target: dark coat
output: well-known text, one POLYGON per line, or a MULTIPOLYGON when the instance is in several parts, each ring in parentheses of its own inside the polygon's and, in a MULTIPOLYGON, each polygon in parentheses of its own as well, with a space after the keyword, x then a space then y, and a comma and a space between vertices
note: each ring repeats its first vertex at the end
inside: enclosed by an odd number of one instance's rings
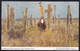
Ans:
POLYGON ((45 19, 43 18, 40 18, 38 25, 39 30, 45 30, 46 28, 46 26, 45 19), (41 23, 41 20, 43 19, 43 23, 41 23))

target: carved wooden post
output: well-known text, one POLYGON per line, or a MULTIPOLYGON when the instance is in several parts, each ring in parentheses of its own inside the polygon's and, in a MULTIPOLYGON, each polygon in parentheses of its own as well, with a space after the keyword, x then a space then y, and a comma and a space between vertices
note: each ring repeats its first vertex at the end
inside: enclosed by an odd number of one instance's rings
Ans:
POLYGON ((60 15, 58 15, 57 22, 58 20, 58 24, 60 24, 60 15))
POLYGON ((70 5, 68 5, 67 14, 67 26, 70 24, 72 24, 72 19, 71 10, 70 5))
POLYGON ((56 23, 56 5, 54 5, 54 23, 56 23))
POLYGON ((10 28, 10 22, 9 11, 9 5, 7 5, 7 30, 11 29, 10 28))
POLYGON ((28 27, 28 18, 27 14, 28 8, 26 6, 25 13, 25 17, 27 25, 28 27))
POLYGON ((39 7, 40 5, 39 10, 40 8, 40 15, 42 16, 39 16, 44 18, 44 14, 43 10, 44 12, 43 8, 44 9, 41 2, 39 2, 39 7))
POLYGON ((31 13, 30 20, 30 24, 32 27, 32 15, 31 13))
POLYGON ((50 28, 51 17, 52 7, 51 9, 51 4, 48 4, 48 10, 45 10, 45 12, 48 12, 48 16, 47 14, 48 18, 48 28, 50 28))

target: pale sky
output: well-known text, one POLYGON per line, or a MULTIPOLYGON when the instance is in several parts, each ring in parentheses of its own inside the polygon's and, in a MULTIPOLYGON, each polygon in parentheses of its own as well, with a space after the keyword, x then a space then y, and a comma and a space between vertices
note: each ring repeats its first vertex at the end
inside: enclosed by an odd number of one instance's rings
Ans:
MULTIPOLYGON (((22 18, 22 11, 25 11, 25 8, 28 7, 28 16, 29 18, 32 13, 32 17, 34 17, 39 18, 40 16, 39 4, 38 3, 40 2, 36 1, 35 2, 29 1, 31 2, 27 1, 22 1, 24 2, 20 1, 2 1, 2 18, 6 18, 6 5, 8 4, 11 6, 9 7, 14 7, 15 11, 15 18, 22 18)), ((44 6, 44 10, 45 12, 45 9, 48 9, 48 4, 51 4, 51 6, 53 9, 52 13, 51 13, 53 17, 54 13, 54 4, 56 4, 56 17, 59 13, 61 18, 66 18, 67 16, 67 6, 70 5, 71 7, 71 13, 73 18, 79 18, 79 2, 58 2, 50 1, 52 2, 48 1, 50 2, 46 1, 48 2, 43 1, 42 4, 43 8, 44 6)), ((45 17, 47 17, 47 13, 44 12, 44 16, 45 17)))

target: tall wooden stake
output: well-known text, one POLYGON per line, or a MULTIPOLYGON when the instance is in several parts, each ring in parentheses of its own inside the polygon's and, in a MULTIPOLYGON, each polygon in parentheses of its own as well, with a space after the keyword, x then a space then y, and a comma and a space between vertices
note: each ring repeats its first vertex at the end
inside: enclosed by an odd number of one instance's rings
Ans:
POLYGON ((32 27, 32 15, 31 13, 30 20, 30 24, 32 27))
POLYGON ((34 26, 36 26, 36 18, 34 16, 34 26))
POLYGON ((60 24, 60 15, 58 15, 57 22, 58 20, 58 24, 60 24))
POLYGON ((50 28, 51 17, 52 7, 51 9, 51 4, 48 4, 48 9, 44 11, 49 13, 48 14, 47 16, 49 17, 47 17, 48 19, 48 28, 50 28))
POLYGON ((28 8, 26 6, 25 13, 25 18, 27 22, 26 21, 28 27, 28 15, 27 17, 28 8))
POLYGON ((54 22, 54 14, 53 16, 53 24, 54 22))
POLYGON ((14 8, 10 8, 10 19, 11 23, 10 21, 11 27, 10 31, 11 30, 15 29, 14 28, 14 8))
POLYGON ((26 29, 26 19, 24 13, 24 11, 22 11, 23 23, 24 32, 26 29))
POLYGON ((40 8, 40 15, 42 16, 39 16, 44 18, 44 14, 43 10, 44 12, 43 8, 44 9, 41 2, 39 2, 39 7, 40 5, 39 10, 40 8))
POLYGON ((11 29, 10 28, 10 23, 9 12, 9 5, 7 5, 7 30, 11 29))
POLYGON ((56 5, 54 5, 54 23, 56 23, 56 5))
POLYGON ((70 24, 72 24, 72 19, 71 10, 70 5, 68 5, 67 14, 67 26, 70 24))

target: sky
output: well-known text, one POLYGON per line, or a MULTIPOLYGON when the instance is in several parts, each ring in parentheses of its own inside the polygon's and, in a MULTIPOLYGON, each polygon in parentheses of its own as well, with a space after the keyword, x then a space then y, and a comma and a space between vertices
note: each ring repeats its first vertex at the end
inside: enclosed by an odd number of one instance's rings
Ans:
MULTIPOLYGON (((20 1, 2 1, 2 18, 6 18, 6 8, 8 7, 6 7, 8 3, 10 6, 10 8, 13 7, 15 12, 15 18, 22 18, 22 11, 25 11, 25 8, 28 7, 28 14, 27 14, 29 18, 32 13, 32 17, 40 18, 40 13, 39 6, 38 2, 39 3, 38 1, 30 2, 32 1, 22 1, 24 2, 20 1)), ((56 4, 56 16, 57 18, 58 14, 60 14, 60 18, 66 18, 67 16, 67 6, 70 5, 71 6, 71 10, 72 18, 79 18, 79 2, 71 2, 73 1, 69 2, 55 2, 53 1, 49 2, 51 1, 47 2, 43 1, 42 4, 42 5, 44 8, 44 17, 46 18, 47 17, 47 13, 45 13, 45 9, 48 9, 48 4, 51 4, 51 6, 53 9, 53 10, 51 13, 53 17, 54 13, 54 4, 56 4)))

